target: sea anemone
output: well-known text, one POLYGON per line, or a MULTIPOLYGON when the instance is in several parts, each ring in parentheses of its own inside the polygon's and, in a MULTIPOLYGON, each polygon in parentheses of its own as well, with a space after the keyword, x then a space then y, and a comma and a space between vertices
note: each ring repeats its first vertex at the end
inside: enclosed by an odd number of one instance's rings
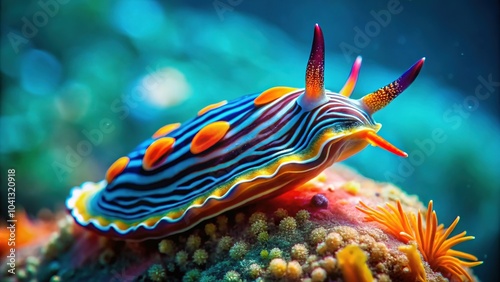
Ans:
POLYGON ((397 202, 397 208, 387 202, 387 210, 379 206, 375 209, 369 207, 361 201, 357 209, 366 214, 365 220, 370 221, 375 221, 385 226, 388 232, 404 243, 415 241, 419 250, 424 258, 433 270, 448 274, 462 280, 465 276, 469 281, 473 281, 472 277, 464 267, 473 267, 482 264, 474 255, 463 252, 450 249, 460 243, 474 239, 474 236, 467 236, 465 231, 450 238, 448 238, 460 220, 458 216, 448 228, 444 228, 443 224, 438 225, 438 221, 436 213, 433 209, 433 201, 429 202, 425 222, 423 222, 424 213, 419 211, 417 215, 413 213, 405 213, 399 200, 397 202), (471 260, 465 261, 461 259, 471 260))

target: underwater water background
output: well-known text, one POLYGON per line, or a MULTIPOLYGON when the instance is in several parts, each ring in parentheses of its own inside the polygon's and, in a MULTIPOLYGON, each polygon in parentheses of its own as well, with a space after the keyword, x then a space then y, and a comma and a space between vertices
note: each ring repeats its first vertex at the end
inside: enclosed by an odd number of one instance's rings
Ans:
MULTIPOLYGON (((0 161, 3 188, 8 168, 16 169, 17 204, 34 216, 41 209, 61 210, 71 187, 86 181, 97 181, 103 178, 108 166, 165 124, 186 121, 208 104, 232 99, 279 85, 303 87, 314 23, 319 23, 325 35, 326 51, 326 87, 334 91, 340 90, 357 55, 363 55, 363 65, 353 97, 360 97, 394 80, 416 61, 425 55, 426 63, 414 84, 386 108, 375 114, 374 119, 384 125, 379 134, 410 154, 407 160, 371 146, 344 162, 369 178, 395 183, 411 194, 417 194, 424 203, 433 200, 440 222, 449 225, 457 215, 461 217, 456 232, 465 230, 477 239, 458 246, 459 250, 472 253, 486 262, 473 270, 485 282, 497 269, 500 214, 500 135, 499 4, 492 0, 474 4, 466 1, 286 1, 255 1, 245 0, 187 1, 121 0, 111 1, 43 0, 38 1, 2 1, 1 16, 0 69, 2 77, 0 161)), ((5 214, 6 189, 1 189, 2 222, 5 214)))

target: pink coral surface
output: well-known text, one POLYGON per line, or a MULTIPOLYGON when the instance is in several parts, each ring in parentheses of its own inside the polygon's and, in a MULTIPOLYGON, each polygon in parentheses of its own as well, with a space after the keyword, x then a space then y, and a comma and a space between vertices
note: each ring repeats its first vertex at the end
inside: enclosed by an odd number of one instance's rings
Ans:
MULTIPOLYGON (((32 271, 16 277, 22 282, 36 277, 40 281, 58 280, 69 281, 93 280, 100 281, 218 281, 236 279, 292 280, 301 278, 311 281, 336 280, 345 279, 335 257, 338 251, 348 246, 359 247, 368 259, 359 262, 372 276, 380 281, 405 281, 417 276, 412 270, 407 256, 397 248, 405 244, 387 233, 375 223, 366 223, 365 214, 356 208, 360 201, 372 207, 399 200, 407 211, 413 212, 425 209, 415 196, 409 196, 393 185, 375 182, 342 165, 335 165, 304 185, 276 197, 264 200, 226 213, 201 223, 184 233, 171 236, 165 235, 166 240, 151 240, 143 242, 129 242, 108 239, 84 230, 67 217, 55 239, 31 245, 31 257, 36 257, 40 263, 30 267, 32 259, 25 257, 20 260, 19 267, 21 272, 31 267, 32 271)), ((424 261, 425 275, 429 281, 447 281, 443 274, 432 271, 424 261)))

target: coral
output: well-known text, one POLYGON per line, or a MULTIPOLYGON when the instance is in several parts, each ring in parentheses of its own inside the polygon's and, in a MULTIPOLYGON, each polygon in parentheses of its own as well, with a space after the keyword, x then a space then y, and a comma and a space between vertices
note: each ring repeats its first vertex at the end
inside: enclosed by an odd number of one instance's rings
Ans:
POLYGON ((326 272, 323 268, 319 267, 313 270, 311 274, 311 280, 314 282, 321 282, 325 281, 327 277, 327 273, 326 272))
POLYGON ((341 188, 352 195, 357 195, 361 189, 361 186, 359 182, 353 181, 348 181, 341 186, 341 188))
POLYGON ((236 260, 239 260, 243 258, 246 254, 248 250, 248 246, 246 242, 241 241, 234 244, 229 251, 229 253, 230 257, 236 260))
POLYGON ((350 243, 354 242, 359 238, 359 234, 357 230, 355 228, 348 226, 337 226, 333 228, 333 231, 338 233, 342 238, 342 240, 346 243, 350 243))
POLYGON ((188 260, 188 253, 185 251, 180 251, 176 253, 175 259, 176 263, 181 267, 185 266, 188 260))
MULTIPOLYGON (((17 248, 32 246, 48 240, 58 228, 57 221, 58 215, 39 213, 39 220, 30 219, 27 213, 23 210, 19 210, 17 213, 17 218, 15 243, 17 248)), ((5 243, 9 241, 10 235, 9 227, 4 224, 5 220, 0 223, 0 242, 5 242, 0 245, 0 256, 3 258, 9 253, 11 245, 5 243)))
POLYGON ((329 274, 333 274, 335 272, 337 263, 336 259, 331 256, 325 256, 320 262, 321 267, 329 274))
POLYGON ((231 270, 233 271, 228 271, 224 276, 224 282, 238 282, 242 281, 241 276, 238 272, 231 270))
POLYGON ((328 252, 328 248, 326 244, 327 243, 321 242, 323 243, 319 243, 316 248, 316 252, 320 255, 324 255, 328 252))
POLYGON ((277 258, 281 258, 283 253, 279 248, 273 248, 269 253, 269 258, 272 259, 277 258))
POLYGON ((287 269, 287 265, 286 261, 280 258, 273 258, 269 264, 269 265, 268 269, 271 275, 276 278, 282 278, 285 276, 287 269))
POLYGON ((327 234, 327 232, 325 228, 323 227, 319 227, 312 230, 309 236, 310 240, 313 245, 316 245, 322 242, 325 238, 327 234))
POLYGON ((387 210, 379 206, 375 209, 369 207, 361 201, 357 208, 367 215, 365 220, 378 222, 386 227, 388 232, 403 242, 415 241, 426 262, 430 265, 433 270, 446 273, 461 279, 466 278, 471 282, 473 277, 462 267, 473 267, 482 264, 476 257, 470 254, 450 249, 460 243, 474 239, 474 236, 467 236, 465 231, 450 238, 448 238, 458 223, 459 219, 458 216, 448 228, 444 228, 444 225, 438 225, 437 215, 433 208, 433 201, 429 202, 426 215, 419 211, 417 216, 413 213, 408 214, 404 212, 401 202, 397 200, 397 208, 387 202, 387 210), (424 216, 426 219, 424 224, 423 220, 424 216), (471 261, 465 261, 460 259, 465 259, 471 261))
MULTIPOLYGON (((233 211, 229 211, 206 221, 180 234, 143 242, 132 242, 106 239, 80 228, 71 221, 62 221, 58 232, 40 248, 23 260, 20 251, 17 272, 20 281, 49 281, 53 277, 62 281, 87 281, 91 272, 95 281, 151 281, 149 274, 153 265, 160 266, 158 274, 165 273, 165 280, 177 282, 184 281, 347 281, 345 270, 360 268, 374 276, 377 281, 413 281, 422 276, 433 282, 447 281, 441 273, 450 274, 442 269, 432 268, 430 256, 425 256, 417 244, 429 244, 427 226, 428 218, 422 217, 422 236, 413 232, 413 226, 419 227, 419 219, 416 215, 414 221, 408 216, 407 229, 413 237, 411 241, 405 233, 401 235, 378 223, 369 224, 365 222, 368 209, 357 205, 360 201, 375 205, 382 205, 394 199, 400 199, 402 209, 414 212, 423 207, 416 197, 408 196, 396 187, 367 180, 340 166, 335 166, 337 173, 327 170, 318 178, 275 198, 266 199, 233 211), (361 189, 354 195, 342 187, 349 181, 361 184, 361 189), (403 242, 416 245, 419 250, 399 249, 403 242), (325 200, 327 206, 318 206, 311 203, 313 198, 325 200), (43 251, 43 256, 36 252, 43 251)), ((443 237, 447 230, 436 227, 436 232, 441 233, 433 242, 441 245, 457 242, 443 237)), ((474 278, 467 266, 463 266, 464 271, 474 278)), ((395 220, 403 229, 405 221, 395 220)), ((0 271, 0 275, 4 275, 6 271, 4 266, 0 271)), ((457 240, 468 239, 462 235, 457 240)), ((450 277, 455 280, 460 277, 450 277)))
POLYGON ((192 235, 189 236, 187 240, 186 245, 187 250, 192 251, 198 249, 201 244, 201 240, 200 236, 192 234, 192 235))
POLYGON ((334 253, 334 252, 342 247, 344 243, 342 236, 340 234, 333 232, 328 234, 325 240, 325 242, 327 249, 330 253, 334 253))
POLYGON ((370 247, 370 260, 374 262, 382 262, 386 260, 389 254, 389 250, 386 244, 382 242, 373 242, 373 244, 369 245, 370 247))
POLYGON ((291 252, 291 258, 300 262, 304 262, 307 258, 309 254, 309 252, 307 248, 304 244, 296 244, 292 247, 291 252))
POLYGON ((278 208, 274 213, 274 216, 278 219, 282 219, 288 216, 288 211, 286 209, 282 208, 278 208))
POLYGON ((175 246, 173 241, 168 239, 162 239, 158 245, 158 249, 160 253, 169 255, 173 255, 175 250, 175 246))
POLYGON ((344 279, 349 282, 369 282, 373 281, 373 277, 371 272, 366 263, 367 257, 360 248, 356 245, 348 245, 339 251, 336 254, 339 267, 341 268, 344 279))
POLYGON ((294 281, 295 280, 299 280, 301 277, 303 272, 302 267, 299 262, 295 261, 290 261, 289 263, 288 261, 286 272, 286 277, 290 280, 294 281))
POLYGON ((303 223, 307 222, 310 217, 310 213, 306 210, 303 209, 298 211, 295 217, 297 222, 300 224, 305 224, 303 223))
POLYGON ((398 249, 403 252, 407 256, 409 263, 409 267, 410 271, 412 274, 412 281, 420 282, 424 282, 428 280, 426 278, 425 271, 421 258, 415 245, 403 245, 398 248, 398 249))
POLYGON ((255 263, 254 263, 250 265, 249 266, 247 272, 248 276, 253 279, 255 279, 259 277, 262 273, 262 269, 261 266, 255 263))
POLYGON ((267 230, 267 223, 264 221, 260 219, 257 220, 251 224, 250 230, 253 235, 257 236, 259 233, 268 231, 267 230))
POLYGON ((267 242, 269 239, 269 235, 267 231, 262 231, 264 232, 260 232, 257 236, 257 240, 260 242, 267 242))
POLYGON ((264 221, 265 222, 267 221, 267 217, 265 213, 261 212, 256 212, 252 214, 249 219, 249 223, 252 224, 257 221, 260 220, 264 221))
POLYGON ((218 228, 223 233, 227 231, 228 227, 228 220, 227 216, 223 215, 220 215, 219 217, 218 215, 216 219, 218 228))
POLYGON ((232 247, 233 243, 232 244, 233 240, 230 236, 224 236, 220 238, 218 243, 217 246, 218 251, 227 251, 232 247))
POLYGON ((297 224, 296 220, 292 217, 287 216, 280 221, 279 226, 280 231, 285 232, 283 233, 289 234, 295 232, 297 228, 297 224))
POLYGON ((207 223, 209 224, 206 224, 204 229, 206 236, 207 234, 210 238, 215 239, 216 237, 216 232, 217 228, 215 224, 211 223, 207 223))
POLYGON ((206 275, 208 276, 202 276, 199 280, 199 282, 210 282, 217 281, 217 278, 216 277, 211 275, 206 275))
POLYGON ((199 269, 193 269, 188 271, 187 271, 185 275, 183 277, 183 282, 195 282, 200 281, 201 273, 199 269))
POLYGON ((209 257, 207 252, 203 249, 199 249, 195 251, 193 255, 193 262, 199 265, 205 264, 207 261, 208 257, 209 257))
POLYGON ((148 270, 148 278, 151 280, 155 282, 158 282, 165 281, 166 277, 166 274, 164 269, 161 265, 157 264, 153 264, 148 270))

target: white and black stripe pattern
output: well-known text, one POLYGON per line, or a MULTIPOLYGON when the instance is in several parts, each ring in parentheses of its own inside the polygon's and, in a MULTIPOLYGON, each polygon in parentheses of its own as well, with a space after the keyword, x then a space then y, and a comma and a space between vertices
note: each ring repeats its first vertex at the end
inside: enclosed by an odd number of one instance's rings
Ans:
MULTIPOLYGON (((185 206, 201 195, 209 195, 214 189, 251 170, 262 168, 284 157, 299 154, 310 149, 315 139, 328 129, 341 133, 350 127, 374 126, 374 120, 355 101, 335 93, 327 92, 328 102, 310 111, 303 111, 296 101, 303 89, 284 96, 268 104, 256 107, 253 102, 257 95, 247 96, 210 111, 185 123, 167 136, 177 139, 174 148, 164 164, 153 170, 147 171, 142 168, 142 159, 147 146, 154 140, 150 139, 138 146, 136 150, 128 155, 131 160, 126 169, 110 184, 94 196, 89 206, 92 210, 91 214, 99 214, 106 217, 127 220, 136 220, 147 219, 153 215, 164 214, 170 210, 185 206), (189 149, 191 141, 196 133, 206 125, 218 121, 228 121, 231 126, 224 138, 207 151, 194 156, 189 149)), ((299 161, 304 169, 322 165, 326 162, 332 164, 345 145, 341 142, 334 144, 333 139, 322 145, 323 154, 299 161)))

